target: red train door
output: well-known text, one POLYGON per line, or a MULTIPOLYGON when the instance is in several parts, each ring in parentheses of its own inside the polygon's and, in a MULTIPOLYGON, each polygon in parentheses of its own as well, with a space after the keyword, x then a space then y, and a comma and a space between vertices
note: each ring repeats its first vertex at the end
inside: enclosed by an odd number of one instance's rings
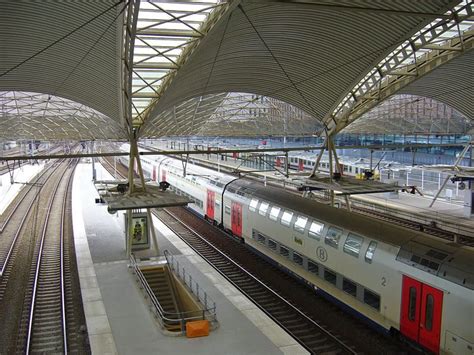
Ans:
POLYGON ((299 171, 303 171, 304 169, 304 163, 303 159, 299 159, 298 169, 299 171))
POLYGON ((162 172, 162 180, 160 181, 166 181, 166 170, 163 169, 162 172))
POLYGON ((158 180, 156 179, 157 173, 157 167, 155 166, 153 166, 152 175, 152 180, 154 181, 158 180))
POLYGON ((242 237, 242 208, 241 204, 234 202, 232 202, 231 211, 231 223, 232 233, 237 236, 242 237))
POLYGON ((208 218, 213 219, 214 219, 215 201, 215 192, 210 190, 207 190, 207 210, 206 214, 208 218))
POLYGON ((443 297, 443 292, 430 286, 423 284, 422 289, 421 311, 420 330, 419 338, 420 344, 424 346, 428 349, 437 353, 439 352, 440 337, 441 329, 441 317, 443 297))
POLYGON ((275 165, 276 163, 276 167, 281 167, 281 162, 280 157, 278 157, 277 156, 276 161, 275 165))
POLYGON ((404 275, 402 287, 402 303, 400 325, 400 332, 433 352, 438 353, 439 349, 441 325, 441 318, 443 295, 442 291, 420 282, 404 275))

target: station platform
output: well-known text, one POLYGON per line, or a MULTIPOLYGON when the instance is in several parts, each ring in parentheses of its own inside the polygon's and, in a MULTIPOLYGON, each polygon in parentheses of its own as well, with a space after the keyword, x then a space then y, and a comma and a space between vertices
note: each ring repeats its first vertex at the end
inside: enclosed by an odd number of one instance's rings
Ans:
MULTIPOLYGON (((97 205, 94 198, 98 196, 93 184, 91 164, 82 163, 77 166, 73 186, 73 220, 77 259, 84 307, 92 354, 305 354, 309 353, 220 275, 156 218, 154 220, 160 251, 167 250, 178 258, 180 263, 192 276, 216 303, 219 326, 206 337, 188 339, 182 336, 172 337, 163 334, 128 265, 128 261, 125 252, 125 243, 122 212, 110 216, 105 205, 97 205)), ((146 259, 153 258, 156 253, 153 244, 150 250, 135 253, 137 258, 146 259)), ((98 179, 108 179, 112 178, 101 167, 96 165, 98 179)))

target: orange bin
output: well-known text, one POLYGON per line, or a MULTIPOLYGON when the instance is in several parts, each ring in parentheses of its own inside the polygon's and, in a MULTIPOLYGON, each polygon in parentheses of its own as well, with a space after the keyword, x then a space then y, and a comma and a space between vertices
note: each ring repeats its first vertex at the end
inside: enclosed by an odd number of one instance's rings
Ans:
POLYGON ((209 335, 209 321, 207 320, 199 320, 197 321, 191 321, 186 323, 186 336, 189 338, 200 337, 209 335))

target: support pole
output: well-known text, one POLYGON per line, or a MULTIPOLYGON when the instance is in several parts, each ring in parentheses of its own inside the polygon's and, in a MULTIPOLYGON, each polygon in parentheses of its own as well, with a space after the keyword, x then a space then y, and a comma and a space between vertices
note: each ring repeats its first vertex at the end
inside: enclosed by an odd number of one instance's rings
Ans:
POLYGON ((326 136, 320 151, 320 153, 317 158, 314 166, 309 178, 311 178, 315 176, 316 171, 318 171, 319 164, 322 157, 325 149, 327 145, 327 140, 328 140, 327 136, 326 136))
POLYGON ((332 186, 333 182, 333 159, 331 145, 331 139, 329 136, 326 141, 327 143, 327 148, 329 156, 329 172, 330 176, 329 177, 329 181, 331 186, 330 193, 330 198, 331 206, 334 207, 334 190, 332 186))
POLYGON ((369 168, 372 173, 373 159, 373 150, 370 150, 370 164, 369 168))
POLYGON ((157 255, 159 255, 159 248, 155 230, 153 222, 151 210, 147 208, 148 224, 151 234, 157 255))
MULTIPOLYGON (((341 167, 339 163, 339 158, 338 160, 337 152, 335 148, 334 144, 331 139, 331 147, 333 151, 335 161, 336 165, 336 169, 340 174, 342 178, 343 172, 342 170, 341 172, 341 167)), ((346 203, 347 209, 350 213, 351 212, 351 208, 349 195, 344 195, 346 203)))
MULTIPOLYGON (((472 148, 472 142, 469 142, 464 148, 460 154, 459 155, 454 164, 453 169, 456 170, 459 163, 461 162, 468 150, 472 148)), ((451 175, 448 175, 439 189, 429 206, 430 209, 432 207, 444 188, 448 181, 451 175)))

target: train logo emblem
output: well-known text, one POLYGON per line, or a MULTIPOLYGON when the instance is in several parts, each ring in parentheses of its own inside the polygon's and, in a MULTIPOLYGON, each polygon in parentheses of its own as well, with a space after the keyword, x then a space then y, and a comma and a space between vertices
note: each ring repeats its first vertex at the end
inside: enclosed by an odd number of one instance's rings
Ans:
POLYGON ((328 255, 327 256, 327 252, 324 247, 319 246, 316 250, 316 254, 319 259, 323 262, 327 261, 328 255))

